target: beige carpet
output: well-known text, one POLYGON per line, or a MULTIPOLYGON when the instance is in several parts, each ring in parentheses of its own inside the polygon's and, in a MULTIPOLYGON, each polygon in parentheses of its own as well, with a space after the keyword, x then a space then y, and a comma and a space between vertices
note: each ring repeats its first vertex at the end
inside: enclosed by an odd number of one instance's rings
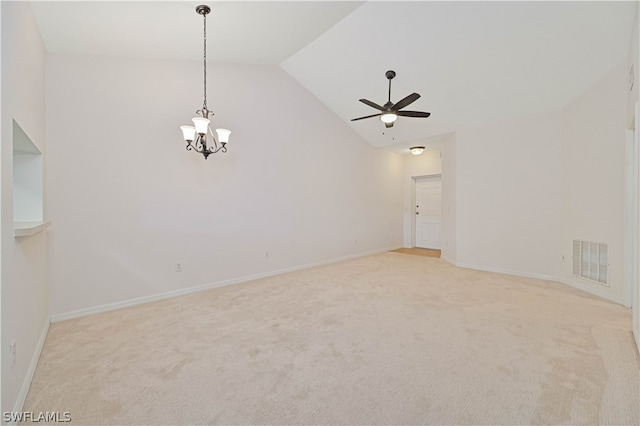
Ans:
POLYGON ((510 424, 639 424, 639 359, 632 340, 630 311, 560 284, 456 268, 439 259, 391 253, 376 255, 56 324, 52 324, 25 406, 24 411, 70 411, 73 424, 510 424))

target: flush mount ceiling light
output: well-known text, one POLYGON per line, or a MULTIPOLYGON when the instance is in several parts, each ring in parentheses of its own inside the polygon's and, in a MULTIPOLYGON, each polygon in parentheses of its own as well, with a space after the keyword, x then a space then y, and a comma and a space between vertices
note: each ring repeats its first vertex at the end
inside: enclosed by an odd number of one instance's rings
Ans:
POLYGON ((412 154, 417 156, 422 154, 425 148, 424 146, 414 146, 409 149, 412 154))
POLYGON ((207 72, 206 68, 207 62, 207 51, 206 42, 207 38, 206 27, 206 17, 210 12, 210 8, 205 5, 200 5, 195 8, 198 14, 203 16, 204 28, 203 34, 204 48, 203 67, 204 85, 204 97, 202 109, 196 111, 197 116, 192 119, 194 126, 181 126, 184 140, 187 142, 186 149, 195 151, 202 154, 206 160, 209 155, 222 151, 223 153, 227 151, 226 145, 228 142, 231 131, 227 129, 216 129, 218 140, 214 135, 209 125, 209 114, 214 115, 207 107, 207 101, 206 80, 207 72), (211 135, 211 143, 207 144, 207 136, 211 135))

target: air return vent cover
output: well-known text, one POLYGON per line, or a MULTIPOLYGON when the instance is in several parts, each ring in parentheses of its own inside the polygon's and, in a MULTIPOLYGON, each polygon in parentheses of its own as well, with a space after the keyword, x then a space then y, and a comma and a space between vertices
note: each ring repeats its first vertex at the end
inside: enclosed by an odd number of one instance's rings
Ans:
POLYGON ((573 240, 573 275, 608 286, 608 271, 609 267, 608 256, 608 248, 607 244, 578 240, 573 240))

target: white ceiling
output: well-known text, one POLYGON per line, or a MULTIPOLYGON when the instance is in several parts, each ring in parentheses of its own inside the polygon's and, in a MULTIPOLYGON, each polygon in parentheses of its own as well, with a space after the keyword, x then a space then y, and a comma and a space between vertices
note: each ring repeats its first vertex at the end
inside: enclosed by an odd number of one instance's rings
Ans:
POLYGON ((203 52, 203 18, 195 12, 196 5, 205 4, 211 6, 211 12, 207 17, 208 59, 215 62, 261 64, 278 64, 308 44, 360 5, 363 2, 281 1, 199 1, 41 1, 31 2, 47 51, 54 53, 100 55, 130 58, 202 60, 203 52))
MULTIPOLYGON (((424 1, 314 2, 306 1, 208 2, 213 11, 208 18, 208 59, 217 62, 279 64, 372 145, 398 151, 437 135, 514 116, 560 108, 588 88, 627 58, 636 2, 446 2, 424 1), (377 118, 352 122, 351 118, 372 114, 377 111, 357 101, 362 97, 383 105, 387 99, 387 81, 384 74, 389 68, 398 72, 392 86, 392 101, 397 101, 415 91, 423 96, 407 109, 432 112, 428 119, 400 118, 392 129, 386 129, 377 118)), ((202 20, 194 11, 200 1, 93 2, 66 2, 47 1, 31 3, 48 52, 160 59, 199 60, 202 56, 202 20)))

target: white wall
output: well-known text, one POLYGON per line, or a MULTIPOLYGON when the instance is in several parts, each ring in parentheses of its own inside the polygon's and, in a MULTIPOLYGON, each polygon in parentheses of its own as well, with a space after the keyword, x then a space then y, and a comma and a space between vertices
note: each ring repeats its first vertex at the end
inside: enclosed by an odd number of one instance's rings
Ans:
POLYGON ((510 119, 479 128, 459 130, 456 134, 456 219, 457 265, 487 270, 556 279, 619 303, 630 304, 624 288, 624 194, 626 97, 625 86, 627 79, 626 66, 620 65, 592 87, 561 110, 510 119), (608 287, 572 276, 572 239, 604 242, 609 245, 610 283, 608 287))
MULTIPOLYGON (((637 347, 640 351, 640 279, 640 261, 637 255, 637 246, 640 239, 640 224, 637 219, 638 205, 638 199, 640 199, 640 181, 636 179, 634 183, 628 182, 631 189, 635 189, 634 194, 630 196, 629 200, 635 202, 634 207, 628 206, 628 215, 635 220, 635 224, 627 223, 624 234, 633 233, 633 237, 627 236, 629 242, 635 241, 636 250, 632 253, 635 257, 628 260, 629 276, 632 285, 633 325, 633 330, 637 347)), ((634 73, 632 78, 634 82, 632 90, 627 91, 627 128, 631 130, 631 146, 635 142, 636 148, 638 143, 637 138, 640 124, 637 116, 640 100, 640 4, 636 3, 636 11, 630 44, 627 66, 629 70, 633 67, 634 73)), ((634 165, 629 168, 637 179, 640 167, 637 150, 629 162, 634 165)))
POLYGON ((640 3, 636 3, 636 14, 632 30, 632 34, 629 46, 629 53, 626 66, 627 74, 627 80, 633 78, 633 86, 631 89, 626 91, 627 95, 627 111, 626 120, 627 128, 633 128, 634 123, 635 105, 640 98, 640 40, 639 27, 640 3), (632 66, 633 68, 633 77, 630 77, 632 66))
POLYGON ((49 166, 47 175, 50 217, 54 224, 50 230, 52 314, 67 314, 100 306, 244 277, 402 245, 402 156, 372 148, 298 83, 277 66, 208 64, 208 105, 216 113, 211 124, 233 130, 228 153, 205 158, 185 149, 178 126, 187 123, 202 103, 202 63, 169 62, 49 55, 47 70, 47 131, 49 166), (183 272, 175 272, 175 263, 182 263, 183 272))
POLYGON ((456 165, 457 177, 456 186, 457 264, 461 266, 541 277, 557 277, 559 273, 560 257, 559 240, 561 221, 560 199, 561 161, 560 117, 558 113, 551 112, 509 119, 479 128, 459 130, 456 134, 456 165))
POLYGON ((626 88, 627 77, 626 63, 617 67, 595 85, 564 108, 562 114, 563 129, 562 171, 563 228, 562 251, 568 261, 562 264, 562 276, 567 282, 621 303, 625 303, 624 276, 624 186, 626 126, 626 88), (571 252, 573 239, 608 243, 609 247, 609 275, 610 287, 572 276, 571 252))
POLYGON ((2 34, 2 86, 1 129, 2 133, 1 158, 1 184, 2 210, 1 233, 2 268, 1 282, 2 326, 1 353, 2 363, 2 411, 10 411, 21 406, 30 378, 41 339, 48 323, 48 289, 46 281, 47 252, 46 247, 46 232, 29 237, 13 238, 13 130, 12 119, 18 123, 41 152, 45 153, 45 117, 44 113, 45 59, 44 47, 29 4, 25 2, 1 2, 2 34), (10 343, 16 341, 16 365, 11 368, 8 350, 10 343))
POLYGON ((443 177, 442 186, 442 210, 443 224, 442 228, 443 244, 441 254, 441 258, 446 261, 455 265, 457 262, 457 157, 456 134, 451 134, 446 142, 442 147, 442 173, 443 177))

